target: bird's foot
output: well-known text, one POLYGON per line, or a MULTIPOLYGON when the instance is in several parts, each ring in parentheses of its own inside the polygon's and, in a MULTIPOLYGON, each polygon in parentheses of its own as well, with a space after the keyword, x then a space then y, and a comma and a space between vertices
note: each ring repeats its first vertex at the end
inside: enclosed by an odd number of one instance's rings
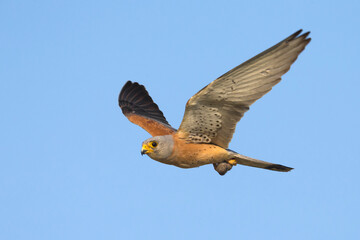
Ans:
POLYGON ((214 163, 213 165, 215 170, 221 175, 225 175, 227 171, 231 170, 232 166, 232 165, 225 161, 225 162, 218 163, 214 163))
POLYGON ((237 161, 234 159, 232 159, 227 162, 233 166, 236 166, 237 165, 237 161))

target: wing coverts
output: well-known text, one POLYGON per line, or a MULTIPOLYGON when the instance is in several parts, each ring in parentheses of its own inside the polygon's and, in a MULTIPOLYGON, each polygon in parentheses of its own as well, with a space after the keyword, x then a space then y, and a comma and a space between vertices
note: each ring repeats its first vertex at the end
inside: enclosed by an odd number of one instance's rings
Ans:
POLYGON ((238 66, 221 76, 205 87, 192 97, 187 102, 183 120, 178 131, 180 136, 184 137, 188 142, 199 143, 212 143, 222 147, 227 148, 232 138, 237 123, 243 116, 245 112, 249 110, 249 106, 268 92, 281 80, 281 76, 289 70, 291 65, 297 58, 311 39, 307 37, 309 32, 299 36, 301 29, 274 46, 238 66))

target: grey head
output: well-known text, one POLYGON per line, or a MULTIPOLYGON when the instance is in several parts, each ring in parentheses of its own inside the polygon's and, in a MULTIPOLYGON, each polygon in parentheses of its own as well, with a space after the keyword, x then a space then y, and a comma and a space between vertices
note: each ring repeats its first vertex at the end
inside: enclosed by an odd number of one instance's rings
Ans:
POLYGON ((174 144, 173 137, 170 135, 166 135, 162 136, 157 136, 150 138, 146 140, 142 143, 142 147, 141 154, 146 154, 151 158, 158 161, 163 162, 167 162, 168 158, 169 158, 173 151, 174 144))

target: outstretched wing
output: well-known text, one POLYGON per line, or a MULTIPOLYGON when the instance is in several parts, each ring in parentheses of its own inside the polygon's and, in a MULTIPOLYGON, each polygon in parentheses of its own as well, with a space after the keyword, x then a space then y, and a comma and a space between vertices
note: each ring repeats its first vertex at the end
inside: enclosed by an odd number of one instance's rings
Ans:
POLYGON ((191 97, 187 103, 183 120, 178 131, 179 136, 184 138, 191 142, 200 143, 213 143, 223 147, 227 148, 235 130, 237 122, 241 119, 245 112, 249 110, 249 106, 268 92, 281 80, 281 76, 289 70, 291 65, 297 58, 311 39, 307 38, 309 32, 299 36, 302 30, 299 30, 279 43, 226 73, 208 85, 192 97, 191 97))
POLYGON ((165 118, 162 112, 159 108, 157 104, 155 104, 150 96, 144 86, 139 84, 135 82, 128 81, 123 87, 119 95, 118 102, 121 109, 124 115, 133 123, 138 125, 151 134, 152 136, 167 135, 171 134, 176 131, 174 128, 172 128, 165 118))

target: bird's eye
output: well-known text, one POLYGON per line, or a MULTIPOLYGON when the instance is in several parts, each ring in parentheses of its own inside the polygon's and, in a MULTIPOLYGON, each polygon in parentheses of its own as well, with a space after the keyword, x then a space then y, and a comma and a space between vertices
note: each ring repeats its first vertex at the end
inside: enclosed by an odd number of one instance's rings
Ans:
POLYGON ((157 147, 158 143, 157 145, 157 141, 156 143, 155 141, 151 143, 152 147, 155 147, 153 148, 157 147))

